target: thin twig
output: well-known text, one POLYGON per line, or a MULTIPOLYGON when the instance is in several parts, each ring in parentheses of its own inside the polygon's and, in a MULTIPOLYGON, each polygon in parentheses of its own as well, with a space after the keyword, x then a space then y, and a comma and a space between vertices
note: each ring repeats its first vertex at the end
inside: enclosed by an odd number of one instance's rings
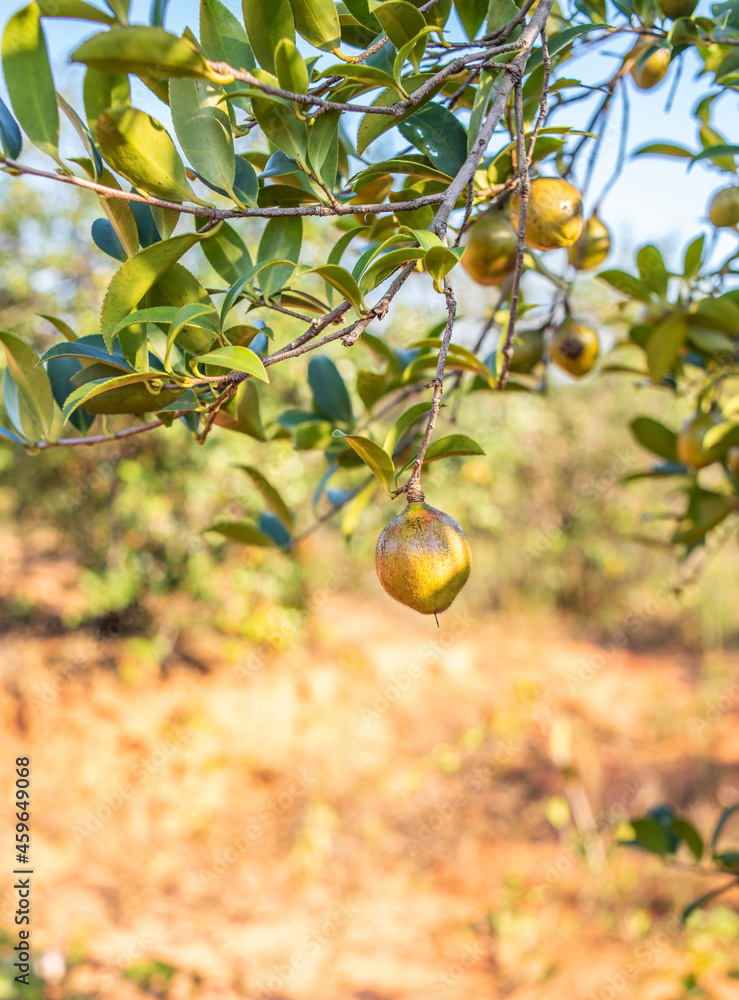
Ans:
POLYGON ((530 187, 524 128, 522 84, 518 81, 515 88, 515 102, 517 153, 519 168, 519 210, 517 240, 517 256, 512 280, 509 318, 505 342, 503 347, 501 369, 496 386, 498 390, 504 390, 513 354, 513 346, 521 277, 523 269, 523 262, 526 249, 525 232, 530 187))
POLYGON ((446 359, 456 316, 456 302, 450 277, 446 275, 443 286, 447 305, 447 320, 439 351, 435 377, 432 383, 433 389, 432 402, 425 431, 411 475, 401 489, 395 492, 395 496, 405 491, 409 503, 423 501, 424 496, 420 484, 421 473, 424 460, 441 406, 446 359))
MULTIPOLYGON (((623 87, 621 92, 623 107, 619 148, 616 164, 612 173, 606 182, 596 202, 595 212, 609 193, 622 173, 626 157, 628 140, 630 113, 630 105, 627 88, 623 87)), ((592 176, 590 168, 582 191, 586 191, 592 176)))
POLYGON ((541 45, 543 68, 543 79, 538 116, 529 144, 527 156, 527 169, 532 165, 535 145, 547 115, 548 107, 548 86, 551 69, 551 65, 545 28, 541 30, 541 45))

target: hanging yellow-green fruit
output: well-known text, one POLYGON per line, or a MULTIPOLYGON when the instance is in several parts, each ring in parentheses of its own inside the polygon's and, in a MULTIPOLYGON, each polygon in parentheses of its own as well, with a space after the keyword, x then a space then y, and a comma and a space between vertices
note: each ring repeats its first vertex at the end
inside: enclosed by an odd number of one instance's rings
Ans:
POLYGON ((517 332, 514 339, 513 354, 509 368, 511 373, 530 373, 543 357, 544 349, 544 335, 542 329, 531 329, 517 332))
POLYGON ((670 50, 666 48, 658 48, 646 58, 642 60, 639 53, 645 50, 634 50, 635 61, 631 69, 631 75, 638 87, 642 89, 650 89, 657 85, 664 77, 669 67, 671 56, 670 50))
MULTIPOLYGON (((573 185, 561 178, 537 178, 531 182, 525 229, 526 245, 533 249, 542 251, 571 246, 580 236, 583 226, 583 209, 581 195, 573 185)), ((514 194, 510 203, 510 215, 513 228, 517 232, 520 204, 520 194, 514 194)))
POLYGON ((681 463, 691 468, 697 469, 702 468, 718 460, 722 455, 723 448, 718 444, 706 449, 704 442, 705 437, 709 430, 724 419, 717 410, 709 413, 702 413, 688 419, 683 425, 678 433, 677 440, 677 454, 681 463))
POLYGON ((599 338, 597 333, 592 327, 568 317, 560 325, 555 332, 550 349, 550 357, 557 366, 575 377, 580 377, 591 371, 597 359, 599 351, 599 338))
POLYGON ((579 238, 568 250, 568 260, 578 270, 589 270, 598 266, 605 260, 609 252, 611 243, 609 229, 598 219, 597 214, 593 214, 587 221, 579 238))
POLYGON ((376 569, 381 584, 387 593, 397 601, 423 614, 437 614, 448 608, 467 581, 471 568, 471 555, 469 545, 463 530, 453 518, 421 501, 409 502, 404 511, 387 525, 378 539, 376 551, 376 569))
POLYGON ((516 236, 505 213, 496 209, 490 209, 481 215, 471 226, 465 240, 466 249, 461 261, 469 276, 477 283, 483 285, 500 285, 515 267, 517 251, 516 236))
POLYGON ((736 227, 739 223, 739 187, 733 186, 720 190, 713 198, 709 210, 709 217, 712 224, 717 227, 736 227))

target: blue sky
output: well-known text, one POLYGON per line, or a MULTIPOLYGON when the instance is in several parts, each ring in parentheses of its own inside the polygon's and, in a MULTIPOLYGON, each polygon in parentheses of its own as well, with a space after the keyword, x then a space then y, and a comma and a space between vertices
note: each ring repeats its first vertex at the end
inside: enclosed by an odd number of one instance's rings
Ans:
MULTIPOLYGON (((731 182, 731 176, 698 164, 688 173, 685 160, 650 156, 627 160, 625 169, 603 205, 601 216, 611 229, 614 237, 613 263, 629 265, 635 247, 652 240, 663 248, 669 264, 678 265, 685 244, 700 231, 709 231, 707 209, 712 193, 731 182)), ((669 115, 665 108, 676 67, 672 66, 666 79, 651 91, 639 91, 630 79, 628 84, 631 109, 628 147, 630 151, 650 141, 667 140, 698 148, 696 123, 691 113, 698 100, 709 90, 709 76, 695 79, 701 64, 692 49, 685 55, 681 80, 669 115)), ((79 108, 83 68, 66 62, 67 54, 81 39, 96 31, 96 27, 82 21, 47 21, 47 37, 52 56, 57 87, 75 98, 79 108)), ((618 66, 618 55, 631 47, 633 36, 621 36, 601 45, 598 52, 576 58, 565 72, 594 83, 606 81, 618 66)), ((621 127, 622 103, 617 99, 609 125, 602 131, 602 147, 589 194, 590 204, 604 186, 616 163, 621 127)), ((179 33, 186 24, 197 30, 200 0, 175 0, 170 5, 165 26, 179 33)), ((737 141, 736 95, 730 92, 714 104, 715 126, 732 140, 737 141)), ((595 105, 591 99, 561 110, 550 123, 584 127, 595 105)), ((133 92, 137 103, 166 122, 166 109, 141 86, 133 92)), ((133 0, 131 21, 148 21, 149 0, 133 0)), ((728 253, 736 243, 735 235, 723 232, 716 253, 728 253)), ((3 20, 21 4, 5 0, 0 0, 3 20)), ((240 16, 240 0, 225 0, 227 6, 240 16)), ((699 10, 709 13, 709 4, 702 0, 699 10)))

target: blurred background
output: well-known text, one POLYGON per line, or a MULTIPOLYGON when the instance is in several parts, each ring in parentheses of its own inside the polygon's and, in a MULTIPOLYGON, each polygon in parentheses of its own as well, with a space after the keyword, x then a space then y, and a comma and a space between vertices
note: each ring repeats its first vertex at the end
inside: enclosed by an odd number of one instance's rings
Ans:
MULTIPOLYGON (((260 499, 237 464, 258 465, 310 527, 312 496, 324 459, 219 429, 198 449, 183 426, 92 449, 60 449, 35 457, 0 443, 0 739, 4 797, 18 753, 31 754, 34 975, 30 989, 13 983, 13 896, 6 878, 0 902, 0 998, 270 997, 274 999, 512 998, 516 1000, 735 1000, 739 995, 739 891, 679 925, 679 909, 718 880, 618 846, 627 818, 667 801, 707 834, 721 809, 739 799, 738 584, 735 523, 682 564, 671 551, 647 543, 674 502, 669 485, 620 481, 649 463, 629 434, 628 421, 639 411, 676 427, 692 407, 618 375, 554 386, 547 395, 471 393, 457 425, 481 442, 487 455, 430 467, 427 499, 459 520, 472 541, 474 575, 439 627, 387 599, 374 577, 374 543, 395 510, 389 500, 373 504, 348 542, 332 524, 306 536, 293 554, 226 543, 204 529, 261 510, 260 499)), ((45 348, 56 336, 39 314, 73 317, 80 332, 95 332, 102 290, 115 264, 89 244, 93 200, 4 177, 0 183, 0 324, 45 348)), ((682 166, 640 165, 614 189, 603 215, 617 237, 613 262, 627 266, 639 241, 650 239, 677 255, 698 231, 717 177, 698 165, 687 179, 682 166)), ((657 137, 648 102, 663 108, 669 80, 640 103, 632 142, 685 137, 691 93, 679 91, 657 137)), ((410 293, 392 314, 390 334, 400 343, 416 341, 442 314, 410 293)), ((459 278, 464 330, 476 331, 494 297, 459 278)), ((299 406, 309 399, 303 358, 273 380, 275 391, 299 406)), ((331 351, 348 384, 370 356, 361 343, 351 352, 331 351)), ((593 190, 606 181, 617 159, 617 134, 604 144, 593 190)), ((586 278, 579 296, 584 315, 598 315, 601 292, 586 278)), ((306 227, 306 259, 321 251, 326 229, 306 227)), ((182 27, 191 4, 173 5, 171 27, 182 27)), ((51 42, 66 53, 76 39, 65 29, 51 42)), ((439 433, 447 433, 455 413, 444 411, 439 433)))

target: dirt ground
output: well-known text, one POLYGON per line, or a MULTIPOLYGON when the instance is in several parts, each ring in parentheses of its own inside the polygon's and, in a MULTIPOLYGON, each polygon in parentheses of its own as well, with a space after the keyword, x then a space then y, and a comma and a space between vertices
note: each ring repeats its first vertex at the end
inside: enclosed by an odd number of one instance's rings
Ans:
MULTIPOLYGON (((693 896, 718 884, 717 879, 677 869, 614 843, 619 822, 667 800, 707 833, 721 808, 739 798, 739 662, 726 656, 703 659, 673 651, 647 656, 579 641, 551 622, 469 616, 462 600, 435 625, 383 598, 314 594, 305 642, 286 631, 259 647, 213 633, 193 609, 192 624, 170 637, 167 655, 156 663, 132 637, 135 613, 92 629, 12 627, 0 646, 0 763, 4 801, 9 803, 12 761, 21 752, 32 756, 33 948, 37 955, 59 949, 68 963, 64 980, 44 987, 48 998, 91 996, 298 1000, 498 1000, 680 1000, 685 997, 739 998, 739 891, 683 931, 675 916, 693 896)), ((4 538, 0 598, 14 587, 48 610, 77 599, 74 567, 41 560, 16 573, 12 539, 4 538)), ((10 884, 4 874, 0 928, 12 932, 10 884)))

